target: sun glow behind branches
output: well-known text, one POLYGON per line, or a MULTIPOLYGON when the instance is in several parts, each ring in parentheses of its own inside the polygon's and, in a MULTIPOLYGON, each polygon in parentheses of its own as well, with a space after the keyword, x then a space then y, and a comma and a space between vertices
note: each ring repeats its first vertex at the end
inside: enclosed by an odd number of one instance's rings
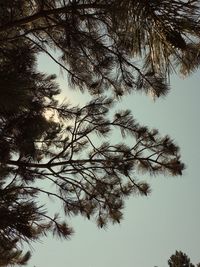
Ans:
POLYGON ((44 117, 49 121, 53 121, 57 123, 58 121, 59 123, 59 117, 57 111, 54 110, 50 108, 46 108, 43 114, 44 117))

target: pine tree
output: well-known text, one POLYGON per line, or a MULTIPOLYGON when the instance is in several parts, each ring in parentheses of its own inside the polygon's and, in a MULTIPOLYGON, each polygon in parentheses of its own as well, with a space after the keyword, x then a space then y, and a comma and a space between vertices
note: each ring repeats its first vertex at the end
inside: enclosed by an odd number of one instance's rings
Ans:
MULTIPOLYGON (((168 263, 169 267, 195 267, 190 261, 190 259, 186 254, 181 251, 176 251, 175 254, 171 255, 170 260, 169 258, 168 263)), ((200 264, 199 262, 196 266, 197 267, 199 267, 200 265, 200 264)), ((156 265, 155 267, 157 267, 156 265)))
POLYGON ((51 225, 42 221, 45 213, 34 200, 33 191, 28 193, 22 190, 22 181, 19 183, 19 175, 23 172, 23 168, 14 169, 9 166, 8 160, 13 158, 18 161, 22 159, 28 161, 31 159, 38 160, 41 156, 35 144, 35 140, 40 138, 43 134, 53 134, 58 126, 55 122, 47 120, 44 115, 46 111, 45 105, 53 103, 51 96, 59 93, 58 85, 54 82, 55 76, 49 76, 36 72, 35 65, 36 60, 35 55, 36 51, 32 45, 20 41, 10 43, 6 47, 1 47, 0 54, 0 151, 0 266, 4 266, 16 264, 24 265, 30 257, 30 252, 23 254, 20 245, 22 241, 28 242, 37 239, 49 229, 51 225))
POLYGON ((113 117, 109 116, 109 110, 114 104, 113 99, 102 97, 96 97, 83 107, 73 107, 66 103, 59 104, 55 99, 59 89, 54 76, 47 76, 37 72, 35 64, 37 49, 29 42, 20 42, 11 43, 1 51, 0 93, 2 103, 0 109, 0 178, 1 184, 0 193, 0 230, 2 241, 1 263, 25 263, 30 254, 21 255, 20 241, 30 242, 49 232, 62 238, 68 238, 73 232, 72 228, 57 214, 50 216, 40 198, 42 194, 56 199, 62 203, 66 215, 75 215, 80 214, 88 218, 95 218, 98 226, 103 228, 110 221, 119 223, 122 218, 122 213, 125 197, 136 194, 147 195, 150 191, 148 184, 135 178, 135 171, 147 172, 153 175, 164 173, 172 175, 181 175, 184 166, 180 160, 179 149, 168 136, 162 138, 156 130, 151 130, 138 124, 128 110, 115 112, 113 117), (112 128, 121 130, 122 140, 129 136, 133 139, 130 147, 123 141, 117 143, 111 143, 112 128), (52 118, 46 118, 46 111, 57 114, 57 122, 52 118), (43 186, 40 186, 39 180, 43 180, 43 186), (50 183, 54 185, 54 189, 49 187, 50 183), (10 98, 14 99, 11 103, 10 98))
POLYGON ((8 185, 4 187, 2 182, 1 184, 0 193, 0 257, 0 266, 15 265, 15 264, 22 265, 26 264, 30 257, 30 252, 23 253, 19 246, 19 242, 25 241, 29 242, 29 241, 37 239, 41 235, 41 231, 35 227, 31 226, 33 219, 37 220, 36 219, 37 214, 39 209, 36 206, 34 202, 27 202, 27 201, 24 195, 20 194, 19 190, 14 186, 8 185))
POLYGON ((58 50, 61 54, 60 59, 53 59, 67 71, 71 85, 78 87, 82 90, 88 89, 92 94, 101 93, 111 88, 115 95, 119 97, 125 93, 134 90, 142 90, 156 97, 166 94, 169 88, 167 76, 177 68, 185 75, 189 74, 199 66, 199 0, 188 1, 178 0, 163 1, 153 0, 149 1, 139 0, 93 0, 40 0, 26 1, 18 0, 1 1, 0 36, 0 43, 7 43, 11 40, 22 39, 28 39, 42 51, 53 57, 50 53, 52 48, 58 50))
POLYGON ((181 71, 186 74, 194 70, 199 64, 199 27, 197 23, 199 14, 198 1, 147 1, 80 1, 39 0, 31 1, 0 1, 0 183, 0 215, 0 224, 1 252, 0 265, 28 262, 29 254, 21 252, 21 241, 30 242, 49 232, 62 238, 68 238, 74 231, 60 215, 50 216, 44 202, 41 204, 41 195, 54 198, 61 202, 66 215, 74 215, 81 214, 89 219, 94 217, 99 227, 105 227, 109 221, 120 223, 125 198, 136 194, 147 195, 150 191, 149 185, 135 177, 136 172, 146 172, 152 175, 164 174, 181 175, 184 167, 180 159, 179 148, 168 136, 161 137, 157 130, 151 130, 138 124, 129 110, 117 111, 112 117, 109 112, 118 97, 132 90, 143 90, 156 96, 164 95, 168 89, 167 77, 173 66, 180 65, 181 71), (89 90, 95 97, 83 107, 73 106, 68 103, 58 103, 55 98, 60 92, 53 75, 49 76, 38 72, 36 66, 36 57, 39 52, 45 52, 63 68, 67 71, 70 83, 82 90, 89 90), (117 143, 112 142, 112 129, 121 132, 122 139, 117 143), (51 54, 51 48, 58 49, 62 54, 58 62, 51 54), (110 98, 101 95, 106 89, 112 89, 114 96, 110 98), (46 117, 47 111, 56 114, 57 120, 46 117), (127 145, 126 136, 132 137, 131 145, 127 145), (134 63, 140 59, 140 64, 134 63), (43 180, 42 187, 39 180, 43 180))
MULTIPOLYGON (((195 265, 194 265, 190 262, 190 258, 184 253, 181 251, 176 251, 175 254, 172 255, 168 261, 168 265, 171 267, 195 267, 195 265)), ((198 265, 196 266, 198 267, 198 265)))

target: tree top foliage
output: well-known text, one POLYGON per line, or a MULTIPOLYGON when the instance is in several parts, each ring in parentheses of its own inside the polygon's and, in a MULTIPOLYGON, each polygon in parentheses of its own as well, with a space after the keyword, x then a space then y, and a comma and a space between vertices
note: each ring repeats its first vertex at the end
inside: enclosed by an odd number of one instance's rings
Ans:
MULTIPOLYGON (((176 251, 175 254, 172 255, 168 261, 168 263, 169 267, 195 267, 195 264, 194 266, 190 261, 190 259, 186 254, 181 251, 176 251)), ((196 266, 198 267, 199 265, 198 263, 196 266)))
POLYGON ((50 232, 62 238, 68 238, 74 231, 58 213, 53 216, 49 214, 45 204, 41 202, 41 195, 53 198, 61 202, 66 216, 81 214, 89 219, 93 217, 99 227, 105 227, 109 221, 121 222, 125 198, 136 194, 147 195, 150 191, 149 184, 136 178, 138 171, 152 175, 167 174, 175 176, 183 173, 184 165, 180 159, 179 148, 169 136, 161 136, 157 130, 141 126, 135 119, 129 110, 114 111, 112 117, 109 112, 118 97, 133 90, 142 90, 155 96, 165 95, 168 90, 168 76, 177 66, 183 74, 190 74, 199 65, 199 33, 198 18, 199 14, 198 1, 115 1, 15 0, 0 1, 0 241, 1 265, 14 264, 25 264, 30 257, 29 253, 23 254, 21 250, 21 241, 31 242, 50 232), (67 102, 59 103, 55 97, 61 92, 54 76, 38 72, 36 65, 37 54, 41 52, 46 53, 67 72, 70 84, 82 90, 87 90, 94 95, 93 99, 83 107, 73 106, 67 102), (116 143, 112 137, 113 130, 121 132, 121 139, 116 143), (115 94, 110 98, 102 95, 108 88, 115 94), (52 53, 53 49, 59 51, 60 56, 57 60, 52 53), (127 136, 131 137, 131 142, 126 142, 127 136), (51 118, 46 117, 48 112, 52 114, 51 118))
MULTIPOLYGON (((171 267, 196 267, 194 266, 199 267, 200 265, 200 263, 196 264, 197 265, 192 264, 190 259, 187 254, 186 254, 181 251, 176 250, 174 254, 171 255, 168 261, 168 266, 171 267)), ((157 267, 156 265, 155 267, 157 267)))
POLYGON ((150 192, 149 185, 144 181, 139 181, 136 177, 136 173, 141 171, 154 175, 162 174, 181 175, 184 166, 180 159, 179 149, 168 136, 161 137, 157 130, 151 130, 138 124, 128 109, 116 111, 111 117, 109 111, 116 101, 110 98, 102 97, 96 97, 83 107, 73 106, 68 103, 58 103, 55 98, 59 93, 59 88, 55 81, 55 76, 48 76, 37 71, 35 64, 37 49, 29 42, 22 42, 10 42, 8 46, 1 50, 0 92, 1 96, 0 115, 0 234, 1 241, 0 246, 2 266, 13 263, 22 264, 27 262, 29 254, 22 255, 20 241, 31 242, 50 232, 62 238, 68 238, 73 232, 72 228, 56 214, 52 216, 48 214, 46 203, 41 202, 41 195, 53 198, 61 202, 64 212, 67 216, 80 214, 89 219, 94 218, 99 227, 105 227, 109 221, 116 222, 121 222, 125 197, 138 194, 146 195, 150 192), (112 132, 115 128, 121 132, 122 139, 117 142, 112 141, 112 132), (132 142, 128 145, 125 140, 130 135, 132 142), (52 112, 52 117, 46 117, 47 112, 52 112), (56 113, 57 120, 53 119, 56 113))
POLYGON ((71 85, 76 86, 83 90, 88 89, 92 94, 101 93, 111 88, 117 97, 133 90, 142 90, 156 97, 167 94, 169 87, 167 78, 171 71, 179 70, 184 75, 189 74, 199 66, 199 0, 186 1, 176 0, 167 1, 153 0, 149 1, 143 0, 118 0, 112 1, 92 0, 21 0, 7 1, 1 1, 1 12, 5 16, 1 16, 0 27, 0 42, 19 39, 28 39, 42 51, 50 54, 51 48, 61 51, 60 59, 54 59, 67 71, 69 79, 71 85))

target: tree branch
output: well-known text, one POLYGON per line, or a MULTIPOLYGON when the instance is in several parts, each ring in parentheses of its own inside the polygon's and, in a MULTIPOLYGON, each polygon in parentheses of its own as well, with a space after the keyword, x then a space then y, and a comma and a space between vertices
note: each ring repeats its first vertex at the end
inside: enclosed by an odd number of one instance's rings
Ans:
POLYGON ((83 4, 66 6, 49 10, 42 10, 29 16, 16 20, 10 22, 6 24, 0 26, 0 33, 6 31, 7 31, 15 27, 19 27, 38 20, 47 16, 52 15, 61 14, 69 12, 75 9, 77 10, 98 9, 108 9, 109 5, 108 4, 104 5, 102 4, 98 4, 92 3, 94 4, 83 4))

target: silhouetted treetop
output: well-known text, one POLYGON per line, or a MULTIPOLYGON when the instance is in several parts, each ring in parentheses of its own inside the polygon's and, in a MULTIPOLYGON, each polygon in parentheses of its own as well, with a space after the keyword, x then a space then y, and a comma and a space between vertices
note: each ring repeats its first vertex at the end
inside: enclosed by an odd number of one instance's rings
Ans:
POLYGON ((2 262, 18 263, 27 261, 30 254, 21 255, 20 241, 30 242, 38 239, 49 232, 62 238, 67 238, 74 232, 60 214, 50 215, 44 196, 53 198, 62 203, 65 215, 75 215, 79 214, 94 219, 99 227, 105 227, 109 221, 120 223, 126 197, 137 194, 146 195, 150 192, 149 185, 144 181, 140 181, 136 176, 136 172, 146 172, 152 175, 164 174, 181 175, 184 166, 180 159, 179 149, 168 136, 161 137, 157 130, 151 130, 138 124, 129 110, 118 110, 111 116, 109 112, 115 102, 112 98, 102 97, 97 97, 81 108, 64 102, 60 104, 55 98, 59 91, 58 86, 55 82, 55 77, 39 73, 36 69, 35 60, 37 49, 28 41, 24 42, 20 40, 11 42, 1 51, 0 90, 1 97, 0 116, 0 235, 2 242, 2 262), (122 138, 116 140, 113 130, 121 132, 122 138), (127 136, 131 137, 132 142, 126 142, 127 136))
POLYGON ((17 39, 28 39, 42 51, 53 57, 49 49, 57 49, 61 54, 59 59, 53 59, 68 72, 70 84, 83 90, 88 89, 92 94, 101 93, 111 87, 117 97, 133 90, 142 90, 156 97, 166 94, 169 89, 167 75, 178 67, 185 76, 195 70, 199 64, 199 0, 187 1, 176 0, 166 1, 153 0, 149 1, 127 0, 122 1, 86 0, 61 0, 42 0, 22 1, 1 1, 0 26, 0 44, 17 39))
MULTIPOLYGON (((168 265, 171 267, 195 267, 195 265, 194 265, 190 262, 190 258, 184 253, 181 251, 176 251, 175 254, 172 255, 168 261, 168 265)), ((198 265, 196 266, 198 267, 198 265)))
POLYGON ((112 109, 116 102, 115 98, 133 90, 142 90, 154 97, 165 95, 168 90, 168 75, 177 68, 185 75, 195 70, 199 64, 199 1, 160 1, 156 0, 146 1, 127 0, 123 1, 83 0, 74 1, 56 0, 9 0, 0 2, 0 266, 11 264, 25 264, 31 256, 29 252, 23 254, 21 249, 23 241, 28 243, 38 239, 49 232, 61 238, 68 238, 74 231, 67 223, 65 217, 79 214, 96 221, 98 227, 104 227, 110 222, 119 223, 123 216, 124 201, 131 195, 148 195, 150 191, 148 183, 138 178, 138 173, 146 173, 150 175, 158 175, 163 174, 175 176, 183 174, 184 165, 180 158, 179 148, 169 136, 161 136, 158 131, 139 124, 129 110, 118 110, 112 109), (66 101, 61 103, 56 100, 60 92, 55 75, 47 75, 37 70, 37 55, 42 52, 49 56, 67 72, 70 85, 88 91, 94 95, 92 100, 82 106, 72 105, 66 101), (50 197, 60 203, 66 216, 56 213, 51 215, 45 200, 50 197), (105 90, 110 90, 115 93, 109 98, 104 95, 105 90), (116 132, 121 134, 116 138, 116 132), (55 59, 55 54, 60 57, 55 59))
MULTIPOLYGON (((172 255, 171 256, 168 261, 168 266, 171 267, 196 267, 194 266, 199 267, 200 265, 200 263, 199 263, 195 265, 190 262, 190 258, 186 254, 181 251, 177 251, 172 255)), ((157 267, 156 265, 155 267, 157 267)))

